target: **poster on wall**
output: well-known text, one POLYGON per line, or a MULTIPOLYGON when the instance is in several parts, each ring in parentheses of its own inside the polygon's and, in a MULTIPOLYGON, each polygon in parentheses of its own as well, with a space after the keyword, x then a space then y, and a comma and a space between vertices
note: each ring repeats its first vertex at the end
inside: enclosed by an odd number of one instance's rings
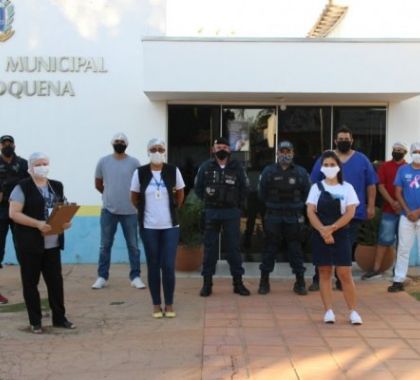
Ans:
POLYGON ((249 132, 250 127, 249 122, 245 121, 228 121, 228 131, 229 141, 230 147, 232 151, 237 151, 248 152, 250 148, 249 137, 249 132))

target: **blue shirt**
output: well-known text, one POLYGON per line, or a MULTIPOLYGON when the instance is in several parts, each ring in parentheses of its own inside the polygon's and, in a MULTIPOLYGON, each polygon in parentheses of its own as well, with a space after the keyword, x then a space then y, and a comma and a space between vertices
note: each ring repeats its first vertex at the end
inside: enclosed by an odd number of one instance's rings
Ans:
MULTIPOLYGON (((395 178, 394 185, 402 188, 402 195, 406 203, 408 208, 413 211, 420 208, 420 169, 414 169, 411 164, 406 164, 399 168, 395 178)), ((403 210, 403 214, 406 215, 404 208, 403 210)))
MULTIPOLYGON (((369 159, 361 152, 355 151, 353 155, 343 164, 343 180, 351 184, 354 188, 359 199, 360 203, 356 210, 354 218, 355 219, 363 220, 367 218, 367 186, 378 184, 378 179, 375 171, 369 159)), ((320 170, 321 166, 320 158, 318 158, 311 172, 311 181, 314 183, 320 181, 325 178, 325 177, 320 170)))

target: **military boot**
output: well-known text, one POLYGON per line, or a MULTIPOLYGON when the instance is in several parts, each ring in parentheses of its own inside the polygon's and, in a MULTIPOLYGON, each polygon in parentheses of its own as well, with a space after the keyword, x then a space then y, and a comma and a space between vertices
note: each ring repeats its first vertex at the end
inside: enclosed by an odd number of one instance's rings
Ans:
POLYGON ((244 286, 241 275, 237 276, 234 276, 233 279, 233 289, 234 293, 238 294, 242 296, 248 296, 250 295, 250 291, 244 286))
POLYGON ((200 296, 205 297, 207 297, 211 295, 212 293, 212 285, 213 285, 212 281, 212 277, 211 275, 207 275, 203 277, 203 285, 200 291, 200 296))
POLYGON ((261 275, 260 280, 258 292, 259 294, 264 295, 270 292, 269 273, 270 272, 267 272, 261 271, 261 275))
POLYGON ((296 274, 296 281, 294 285, 293 290, 296 294, 301 295, 307 295, 307 291, 306 289, 304 277, 303 273, 301 274, 296 274))

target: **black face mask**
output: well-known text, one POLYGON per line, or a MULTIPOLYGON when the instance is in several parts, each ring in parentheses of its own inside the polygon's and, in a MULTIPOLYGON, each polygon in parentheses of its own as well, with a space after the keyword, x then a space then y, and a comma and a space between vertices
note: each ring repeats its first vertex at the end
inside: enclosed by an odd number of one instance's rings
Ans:
POLYGON ((399 161, 403 159, 405 154, 401 152, 392 151, 392 156, 395 161, 399 161))
POLYGON ((337 149, 342 153, 347 153, 351 148, 351 142, 349 141, 337 141, 337 149))
POLYGON ((120 154, 124 153, 127 147, 125 144, 114 144, 113 147, 115 152, 119 154, 120 154))
POLYGON ((215 155, 218 159, 223 160, 230 156, 230 152, 229 152, 225 150, 220 150, 216 152, 215 151, 215 155))
POLYGON ((10 157, 14 154, 15 148, 11 146, 6 146, 1 149, 2 156, 3 154, 6 157, 10 157))

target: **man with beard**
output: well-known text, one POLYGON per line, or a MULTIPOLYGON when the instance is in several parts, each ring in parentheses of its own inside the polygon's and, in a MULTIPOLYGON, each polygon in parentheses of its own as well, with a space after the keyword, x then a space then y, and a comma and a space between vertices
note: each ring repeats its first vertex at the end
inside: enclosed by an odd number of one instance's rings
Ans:
MULTIPOLYGON (((352 149, 354 141, 352 131, 345 126, 337 130, 334 142, 336 146, 335 152, 339 158, 343 166, 343 179, 352 185, 355 190, 360 203, 356 209, 355 215, 349 225, 350 241, 353 248, 356 243, 360 226, 364 220, 374 218, 375 212, 376 186, 378 179, 374 168, 367 156, 360 152, 352 149)), ((320 171, 321 166, 319 158, 313 168, 311 174, 311 180, 313 184, 324 179, 324 175, 320 171)), ((319 290, 319 283, 318 270, 313 278, 313 283, 309 288, 310 291, 319 290)), ((336 286, 337 290, 341 290, 341 284, 337 277, 336 286)))
POLYGON ((242 279, 244 272, 240 250, 240 223, 241 207, 246 198, 249 186, 249 181, 241 162, 230 159, 231 153, 228 140, 220 136, 214 141, 213 150, 214 158, 203 163, 199 169, 195 181, 195 191, 198 197, 204 201, 205 224, 204 237, 204 256, 202 269, 203 285, 199 296, 206 297, 212 294, 212 278, 215 273, 219 247, 219 234, 222 229, 226 245, 227 259, 233 279, 233 292, 245 297, 251 294, 244 285, 242 279))
POLYGON ((6 238, 10 226, 13 235, 13 222, 9 217, 9 197, 11 192, 17 183, 22 179, 29 176, 28 171, 28 165, 26 160, 20 157, 15 154, 15 147, 14 138, 9 135, 3 135, 0 139, 0 147, 1 151, 0 160, 0 268, 1 268, 5 253, 6 238))
POLYGON ((109 274, 112 247, 118 223, 121 225, 126 243, 129 257, 130 267, 129 277, 131 282, 131 286, 138 289, 143 289, 145 286, 140 277, 140 254, 138 246, 137 212, 136 208, 132 205, 130 198, 130 191, 131 179, 134 172, 140 165, 137 159, 126 154, 125 151, 128 145, 128 140, 125 134, 121 133, 117 133, 111 141, 114 151, 114 153, 101 158, 97 165, 95 173, 95 188, 102 194, 103 206, 100 219, 101 235, 98 270, 98 278, 92 286, 93 289, 100 289, 105 287, 109 274))

